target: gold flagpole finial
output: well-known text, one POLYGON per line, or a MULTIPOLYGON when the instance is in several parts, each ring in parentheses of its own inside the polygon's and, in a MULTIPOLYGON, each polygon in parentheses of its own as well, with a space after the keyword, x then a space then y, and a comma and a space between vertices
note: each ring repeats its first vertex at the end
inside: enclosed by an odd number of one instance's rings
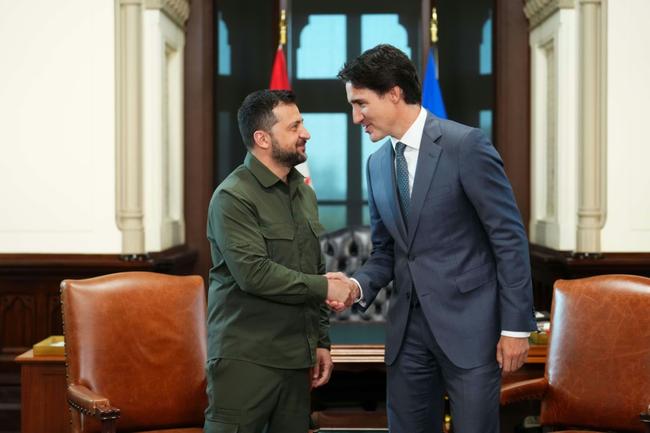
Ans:
POLYGON ((438 41, 438 23, 437 10, 434 6, 434 8, 432 8, 432 12, 430 25, 431 39, 432 44, 436 44, 438 41))
POLYGON ((282 46, 286 44, 286 10, 282 8, 281 12, 280 23, 280 45, 282 46))

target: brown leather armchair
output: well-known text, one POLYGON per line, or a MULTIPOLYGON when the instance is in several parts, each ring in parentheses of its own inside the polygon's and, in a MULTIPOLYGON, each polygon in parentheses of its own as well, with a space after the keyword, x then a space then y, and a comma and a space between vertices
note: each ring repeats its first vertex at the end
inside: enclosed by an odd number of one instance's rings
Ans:
POLYGON ((502 387, 501 404, 528 399, 541 399, 541 425, 556 426, 567 429, 572 428, 637 432, 645 432, 648 424, 642 423, 641 413, 645 411, 650 403, 650 278, 622 275, 605 275, 573 280, 559 280, 555 283, 551 316, 551 328, 545 374, 543 378, 515 383, 502 387))
POLYGON ((96 432, 135 431, 178 433, 201 433, 207 402, 205 380, 206 340, 206 307, 203 280, 197 276, 174 276, 145 272, 126 272, 82 280, 65 280, 60 284, 66 346, 66 361, 68 388, 67 395, 72 414, 72 431, 76 433, 96 432))

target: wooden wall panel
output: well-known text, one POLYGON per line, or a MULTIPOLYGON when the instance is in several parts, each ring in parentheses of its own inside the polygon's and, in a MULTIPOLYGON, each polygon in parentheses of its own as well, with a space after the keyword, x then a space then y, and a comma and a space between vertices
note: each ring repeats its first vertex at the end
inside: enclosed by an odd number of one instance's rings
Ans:
POLYGON ((31 294, 19 294, 16 286, 15 290, 7 291, 0 290, 0 355, 11 358, 23 352, 28 346, 28 342, 34 340, 37 334, 36 328, 38 313, 36 306, 37 302, 35 296, 31 294))
POLYGON ((528 228, 530 213, 530 59, 528 39, 528 21, 523 13, 523 1, 503 0, 495 0, 494 36, 495 96, 494 142, 503 159, 506 172, 512 184, 515 196, 524 224, 528 228))
POLYGON ((187 25, 184 73, 185 77, 185 124, 184 129, 185 151, 184 185, 186 240, 188 245, 197 252, 197 259, 191 272, 207 278, 211 263, 210 251, 206 235, 206 225, 208 204, 215 186, 214 182, 215 112, 214 106, 215 96, 215 62, 216 44, 214 2, 210 0, 193 0, 190 5, 191 9, 187 25))

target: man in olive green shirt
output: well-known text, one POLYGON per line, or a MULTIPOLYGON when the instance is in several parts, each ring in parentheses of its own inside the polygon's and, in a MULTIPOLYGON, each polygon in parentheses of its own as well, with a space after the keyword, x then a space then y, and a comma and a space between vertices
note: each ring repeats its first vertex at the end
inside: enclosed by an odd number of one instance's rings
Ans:
POLYGON ((324 300, 351 303, 351 286, 343 281, 326 278, 318 239, 323 230, 319 222, 315 194, 294 166, 306 160, 306 142, 310 138, 291 92, 262 90, 246 97, 238 113, 240 131, 248 150, 244 163, 233 171, 216 189, 209 206, 207 231, 213 260, 208 297, 208 353, 207 374, 209 405, 206 411, 205 432, 272 433, 305 433, 308 428, 310 380, 314 388, 328 382, 331 371, 328 310, 324 300))

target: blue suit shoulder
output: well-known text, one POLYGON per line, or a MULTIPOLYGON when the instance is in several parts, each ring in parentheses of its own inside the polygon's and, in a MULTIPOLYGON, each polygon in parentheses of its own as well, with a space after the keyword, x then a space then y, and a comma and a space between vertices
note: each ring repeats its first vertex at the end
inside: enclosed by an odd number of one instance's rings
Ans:
POLYGON ((487 139, 487 138, 481 129, 473 127, 451 120, 438 118, 432 115, 434 121, 438 121, 442 137, 446 141, 457 142, 466 141, 467 138, 477 139, 487 139))

